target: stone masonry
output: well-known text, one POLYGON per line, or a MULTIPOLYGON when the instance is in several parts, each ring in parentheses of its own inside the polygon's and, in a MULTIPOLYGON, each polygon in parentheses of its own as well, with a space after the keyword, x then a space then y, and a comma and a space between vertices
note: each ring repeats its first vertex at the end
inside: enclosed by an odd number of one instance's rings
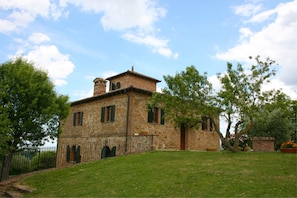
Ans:
POLYGON ((130 153, 141 152, 149 150, 165 149, 174 150, 186 149, 187 150, 200 150, 213 149, 220 150, 219 136, 214 131, 197 129, 185 129, 184 147, 181 147, 181 129, 173 127, 173 124, 166 121, 162 124, 160 114, 156 122, 148 122, 148 103, 152 93, 156 91, 156 83, 160 81, 129 70, 127 72, 105 79, 110 81, 109 92, 104 92, 106 81, 100 78, 95 78, 94 83, 98 82, 94 87, 94 96, 73 102, 71 105, 71 111, 67 119, 61 121, 62 132, 58 139, 57 167, 66 166, 75 163, 72 156, 69 162, 69 155, 73 155, 74 150, 76 149, 75 155, 79 155, 79 162, 87 162, 101 159, 101 152, 104 146, 116 147, 116 155, 122 155, 130 153), (108 120, 102 121, 103 114, 102 109, 107 106, 105 113, 108 120), (113 115, 106 113, 106 110, 111 107, 108 111, 112 111, 113 115))

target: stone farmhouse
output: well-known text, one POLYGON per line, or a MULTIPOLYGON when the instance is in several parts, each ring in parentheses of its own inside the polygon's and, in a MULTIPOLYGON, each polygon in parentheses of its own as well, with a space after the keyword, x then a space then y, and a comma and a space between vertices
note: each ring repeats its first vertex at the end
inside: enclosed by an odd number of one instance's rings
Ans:
POLYGON ((106 79, 98 78, 94 79, 94 93, 92 97, 72 102, 70 114, 67 119, 61 121, 62 132, 58 138, 57 167, 66 166, 73 163, 85 162, 97 160, 102 158, 102 152, 105 147, 113 148, 113 152, 117 155, 163 149, 170 150, 219 150, 220 146, 219 137, 212 129, 212 125, 208 118, 204 121, 199 129, 181 127, 176 129, 172 123, 166 121, 164 114, 164 110, 160 108, 149 108, 148 103, 151 96, 156 91, 158 80, 148 76, 135 72, 132 66, 132 69, 106 79), (109 83, 109 90, 105 89, 109 83))

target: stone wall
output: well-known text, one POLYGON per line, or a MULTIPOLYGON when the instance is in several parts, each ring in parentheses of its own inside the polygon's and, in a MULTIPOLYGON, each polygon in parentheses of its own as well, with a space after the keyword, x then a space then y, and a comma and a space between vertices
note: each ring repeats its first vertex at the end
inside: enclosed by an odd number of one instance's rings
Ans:
POLYGON ((256 151, 275 151, 275 138, 271 137, 254 137, 252 141, 253 143, 253 150, 256 151))
MULTIPOLYGON (((58 140, 57 167, 70 165, 66 160, 67 146, 71 147, 75 146, 80 148, 81 162, 86 162, 101 159, 101 151, 106 144, 111 148, 116 146, 116 155, 124 155, 128 153, 142 152, 153 149, 156 150, 160 149, 181 150, 181 133, 180 128, 175 128, 173 124, 169 122, 165 119, 165 124, 157 123, 148 123, 148 104, 150 96, 144 93, 139 93, 134 91, 127 93, 121 93, 112 95, 84 103, 78 103, 71 107, 71 111, 67 119, 61 122, 62 132, 58 140), (113 122, 101 122, 101 107, 115 105, 115 117, 113 122), (82 125, 73 126, 73 112, 83 112, 83 121, 82 125), (127 119, 127 112, 130 113, 127 119)), ((185 150, 194 150, 219 149, 220 144, 218 135, 213 131, 203 131, 200 129, 186 129, 185 150)))

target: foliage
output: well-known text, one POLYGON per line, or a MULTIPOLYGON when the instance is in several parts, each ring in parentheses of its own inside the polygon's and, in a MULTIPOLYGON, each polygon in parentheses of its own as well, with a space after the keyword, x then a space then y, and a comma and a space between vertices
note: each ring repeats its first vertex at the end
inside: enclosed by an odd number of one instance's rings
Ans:
POLYGON ((199 72, 194 66, 190 66, 185 69, 187 70, 177 74, 174 76, 170 76, 168 75, 163 77, 168 86, 162 89, 162 94, 157 93, 153 94, 150 106, 154 106, 159 105, 163 106, 166 113, 166 118, 174 123, 176 127, 180 127, 182 125, 189 127, 197 127, 201 124, 202 120, 202 116, 204 112, 208 114, 213 113, 218 113, 218 110, 213 108, 211 102, 213 101, 212 92, 212 85, 207 79, 206 72, 202 76, 199 72))
POLYGON ((55 92, 53 83, 50 80, 46 73, 36 68, 33 63, 27 61, 19 57, 18 59, 6 62, 0 65, 0 117, 6 119, 1 119, 0 124, 1 137, 0 146, 0 150, 2 153, 13 152, 29 146, 35 147, 43 144, 43 142, 47 137, 52 139, 57 136, 59 128, 59 119, 65 118, 68 114, 69 110, 68 97, 63 95, 59 95, 55 92))
POLYGON ((238 150, 239 146, 239 140, 242 135, 247 134, 255 124, 255 120, 260 114, 262 107, 268 104, 276 105, 281 107, 285 107, 289 100, 281 91, 277 90, 263 91, 263 85, 268 84, 270 80, 275 74, 275 70, 272 67, 276 62, 268 58, 264 61, 261 61, 259 56, 255 57, 256 64, 247 69, 239 63, 235 68, 231 63, 227 63, 227 69, 226 73, 218 74, 218 78, 221 84, 221 90, 217 93, 213 93, 212 86, 207 79, 206 73, 202 76, 194 66, 187 67, 185 71, 178 73, 174 76, 163 76, 167 86, 162 90, 163 94, 157 93, 152 96, 151 106, 161 105, 165 110, 166 114, 166 118, 174 122, 176 127, 183 125, 190 127, 199 126, 201 123, 201 117, 204 116, 210 118, 214 129, 220 137, 223 146, 234 152, 238 150), (219 113, 227 123, 225 138, 219 127, 219 120, 215 118, 219 113), (234 140, 233 145, 230 144, 231 130, 233 127, 234 140))
POLYGON ((89 163, 80 164, 69 168, 57 169, 52 171, 42 172, 20 180, 21 184, 28 185, 37 189, 28 197, 239 197, 282 197, 296 197, 296 182, 297 177, 296 172, 296 156, 292 155, 288 155, 278 152, 237 152, 239 153, 219 152, 159 151, 145 153, 113 158, 109 158, 89 163))
POLYGON ((280 147, 281 143, 290 139, 290 133, 292 130, 292 123, 290 119, 290 114, 286 113, 284 110, 284 108, 280 109, 281 108, 276 108, 271 111, 271 112, 268 110, 264 110, 261 112, 261 116, 259 116, 255 119, 255 123, 254 127, 250 130, 249 135, 251 137, 274 137, 275 139, 275 148, 277 151, 280 147))
POLYGON ((297 144, 291 141, 287 141, 289 142, 285 142, 281 144, 281 148, 296 148, 297 146, 297 144))
POLYGON ((43 169, 54 168, 56 165, 56 152, 52 151, 44 151, 46 152, 41 152, 34 156, 31 161, 31 170, 39 170, 43 169))

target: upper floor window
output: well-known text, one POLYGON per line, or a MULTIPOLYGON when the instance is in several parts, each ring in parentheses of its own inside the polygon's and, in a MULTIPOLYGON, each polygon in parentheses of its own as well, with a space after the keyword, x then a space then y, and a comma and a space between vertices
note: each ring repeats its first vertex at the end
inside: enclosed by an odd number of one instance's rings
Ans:
POLYGON ((114 122, 115 116, 115 105, 113 105, 111 106, 102 107, 101 109, 101 122, 114 122))
POLYGON ((111 83, 111 90, 114 90, 122 88, 121 87, 121 83, 119 82, 115 83, 111 83))
POLYGON ((81 126, 83 123, 83 112, 74 112, 73 115, 73 126, 81 126))
POLYGON ((122 83, 118 82, 116 84, 116 89, 120 89, 121 88, 121 84, 122 83))
POLYGON ((164 116, 165 114, 164 109, 155 107, 153 108, 149 107, 148 112, 148 122, 151 123, 159 123, 163 125, 165 122, 164 116))

